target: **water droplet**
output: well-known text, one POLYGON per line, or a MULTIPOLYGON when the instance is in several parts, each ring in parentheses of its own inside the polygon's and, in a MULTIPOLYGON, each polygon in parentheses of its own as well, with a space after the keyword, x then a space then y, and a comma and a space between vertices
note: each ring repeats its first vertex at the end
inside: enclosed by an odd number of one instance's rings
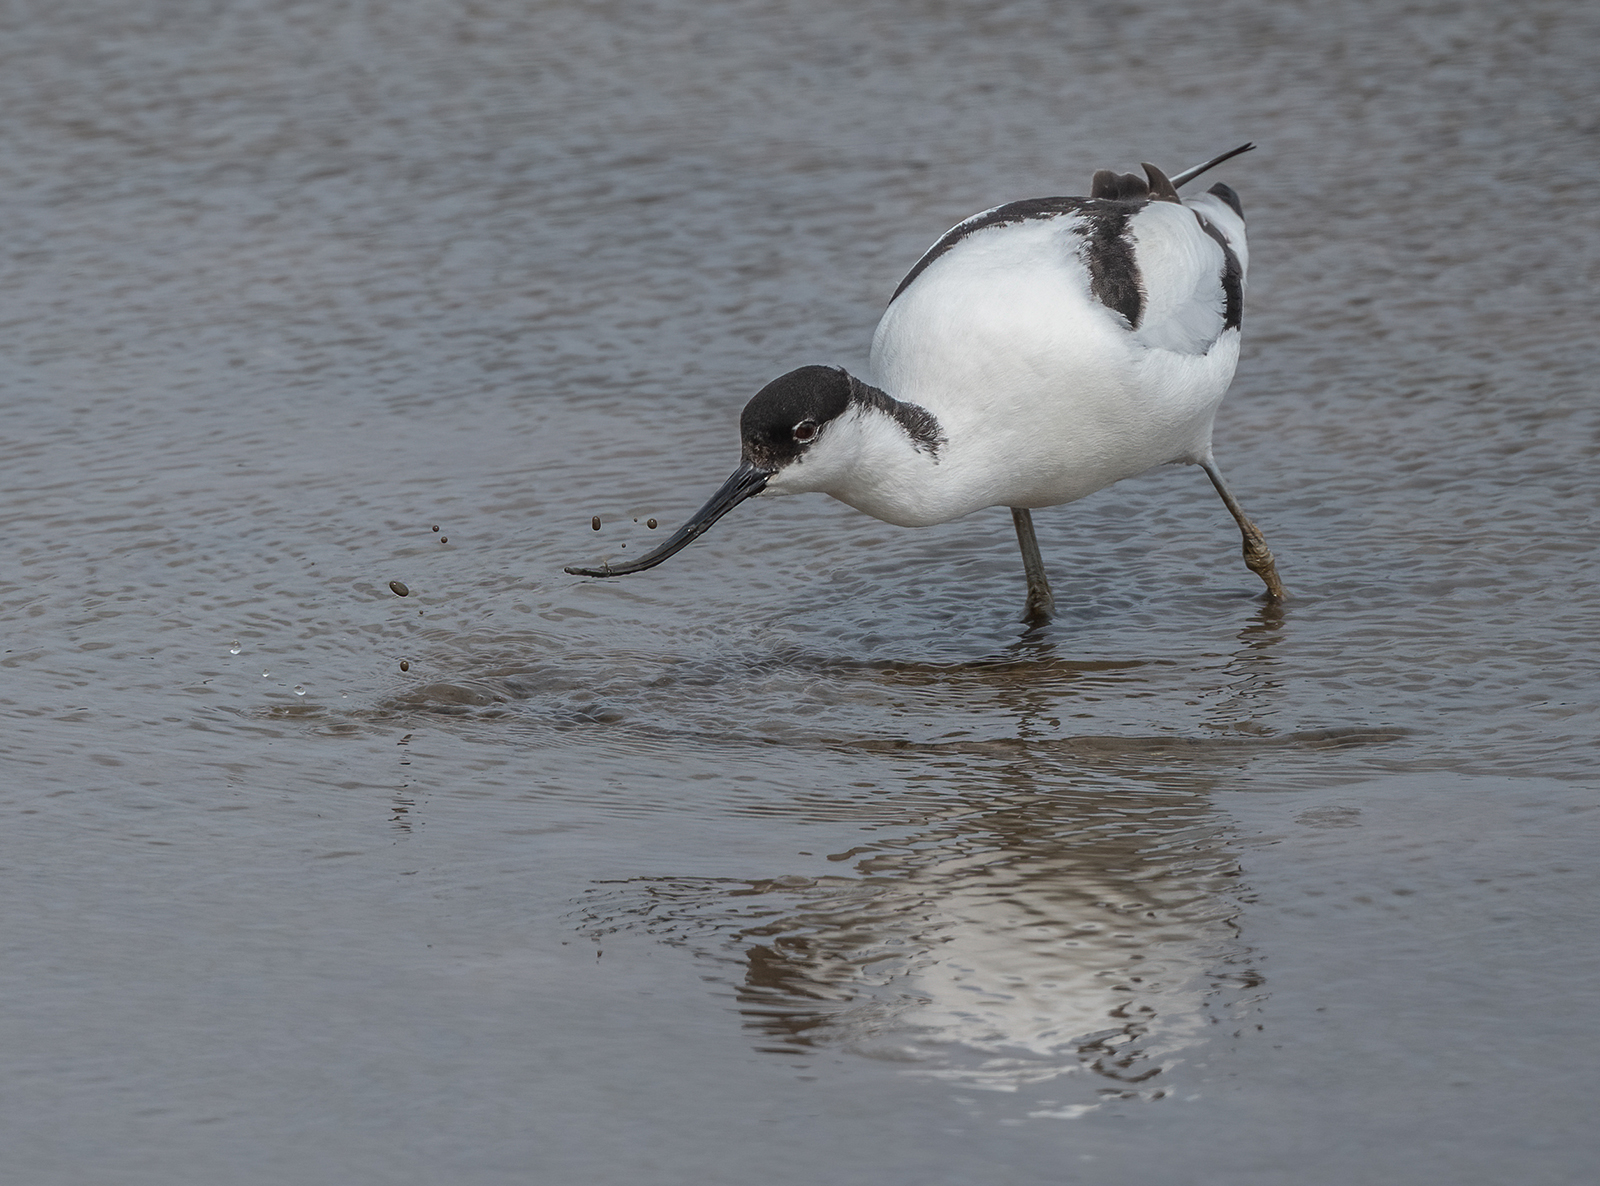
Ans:
POLYGON ((265 679, 270 678, 271 673, 267 670, 262 670, 262 678, 265 679))
POLYGON ((410 665, 408 661, 402 660, 399 665, 401 671, 404 672, 409 671, 410 665))
POLYGON ((237 640, 235 640, 230 643, 229 653, 235 655, 241 653, 242 649, 241 643, 237 640))
POLYGON ((442 545, 448 543, 448 537, 442 536, 441 534, 440 541, 442 545))
POLYGON ((396 580, 389 581, 389 588, 397 595, 401 597, 405 597, 409 595, 410 590, 403 582, 396 580))
POLYGON ((594 531, 599 531, 601 528, 601 518, 597 515, 592 517, 591 526, 594 531))
POLYGON ((304 696, 306 693, 306 689, 301 685, 297 684, 293 689, 294 694, 298 696, 304 696))
POLYGON ((436 524, 432 526, 431 530, 436 533, 440 531, 440 526, 436 524))
POLYGON ((654 530, 657 528, 658 524, 657 520, 653 518, 648 519, 646 524, 649 529, 654 530))

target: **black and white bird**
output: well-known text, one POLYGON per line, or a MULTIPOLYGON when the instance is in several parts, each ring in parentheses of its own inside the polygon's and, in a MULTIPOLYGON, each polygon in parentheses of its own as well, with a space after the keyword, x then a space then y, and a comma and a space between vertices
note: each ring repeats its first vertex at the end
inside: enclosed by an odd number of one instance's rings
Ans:
POLYGON ((1204 470, 1242 531, 1245 562, 1264 582, 1271 601, 1286 596, 1265 540, 1230 492, 1212 456, 1213 421, 1236 369, 1248 255, 1240 198, 1223 183, 1196 197, 1180 199, 1177 188, 1254 145, 1247 144, 1171 177, 1145 163, 1145 177, 1102 170, 1094 175, 1089 196, 1034 199, 1008 203, 972 216, 945 233, 903 278, 877 328, 870 351, 871 384, 832 366, 807 365, 775 379, 753 397, 741 414, 742 462, 694 518, 648 555, 627 563, 565 570, 579 576, 608 577, 652 568, 685 547, 737 504, 754 495, 822 492, 892 525, 923 526, 944 523, 989 506, 1011 507, 1029 585, 1024 621, 1048 619, 1053 605, 1029 510, 1068 503, 1164 463, 1197 464, 1204 470))

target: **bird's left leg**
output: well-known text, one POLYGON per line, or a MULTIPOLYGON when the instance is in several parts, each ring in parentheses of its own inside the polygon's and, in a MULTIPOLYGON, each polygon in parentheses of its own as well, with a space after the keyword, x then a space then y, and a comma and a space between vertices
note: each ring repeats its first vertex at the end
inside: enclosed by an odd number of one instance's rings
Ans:
POLYGON ((1199 462, 1239 526, 1243 537, 1243 555, 1246 565, 1262 579, 1266 586, 1269 600, 1279 602, 1285 600, 1287 595, 1277 573, 1273 556, 1262 533, 1248 517, 1227 486, 1214 461, 1207 459, 1199 462))
POLYGON ((1011 511, 1023 559, 1027 583, 1027 596, 1022 621, 1034 625, 1048 621, 1055 613, 1053 598, 1046 576, 1030 513, 1027 508, 1011 507, 1011 511))

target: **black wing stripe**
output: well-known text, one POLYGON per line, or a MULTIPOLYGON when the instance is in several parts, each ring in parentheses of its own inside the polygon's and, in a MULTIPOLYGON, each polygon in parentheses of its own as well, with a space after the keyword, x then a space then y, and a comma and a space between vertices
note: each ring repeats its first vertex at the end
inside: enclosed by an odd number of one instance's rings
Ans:
POLYGON ((1131 328, 1139 327, 1144 307, 1145 294, 1132 240, 1128 233, 1130 218, 1146 203, 1098 202, 1086 211, 1076 231, 1085 239, 1085 257, 1089 273, 1091 293, 1103 304, 1126 318, 1131 328))
POLYGON ((1194 212, 1200 227, 1221 246, 1224 254, 1224 263, 1220 278, 1225 300, 1224 317, 1224 329, 1242 327, 1243 289, 1243 274, 1239 260, 1224 234, 1197 212, 1194 212))

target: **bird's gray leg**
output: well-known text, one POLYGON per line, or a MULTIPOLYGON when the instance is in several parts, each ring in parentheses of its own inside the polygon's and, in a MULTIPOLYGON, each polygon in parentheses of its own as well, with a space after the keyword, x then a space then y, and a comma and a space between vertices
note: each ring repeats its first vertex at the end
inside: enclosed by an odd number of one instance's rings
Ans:
POLYGON ((1270 601, 1280 602, 1288 596, 1276 572, 1274 559, 1262 533, 1248 517, 1229 489, 1213 460, 1203 460, 1200 464, 1239 526, 1243 537, 1243 555, 1246 565, 1264 581, 1270 601))
POLYGON ((1025 623, 1038 624, 1047 621, 1054 615, 1055 609, 1029 510, 1012 506, 1011 511, 1023 559, 1027 583, 1027 598, 1022 619, 1025 623))

